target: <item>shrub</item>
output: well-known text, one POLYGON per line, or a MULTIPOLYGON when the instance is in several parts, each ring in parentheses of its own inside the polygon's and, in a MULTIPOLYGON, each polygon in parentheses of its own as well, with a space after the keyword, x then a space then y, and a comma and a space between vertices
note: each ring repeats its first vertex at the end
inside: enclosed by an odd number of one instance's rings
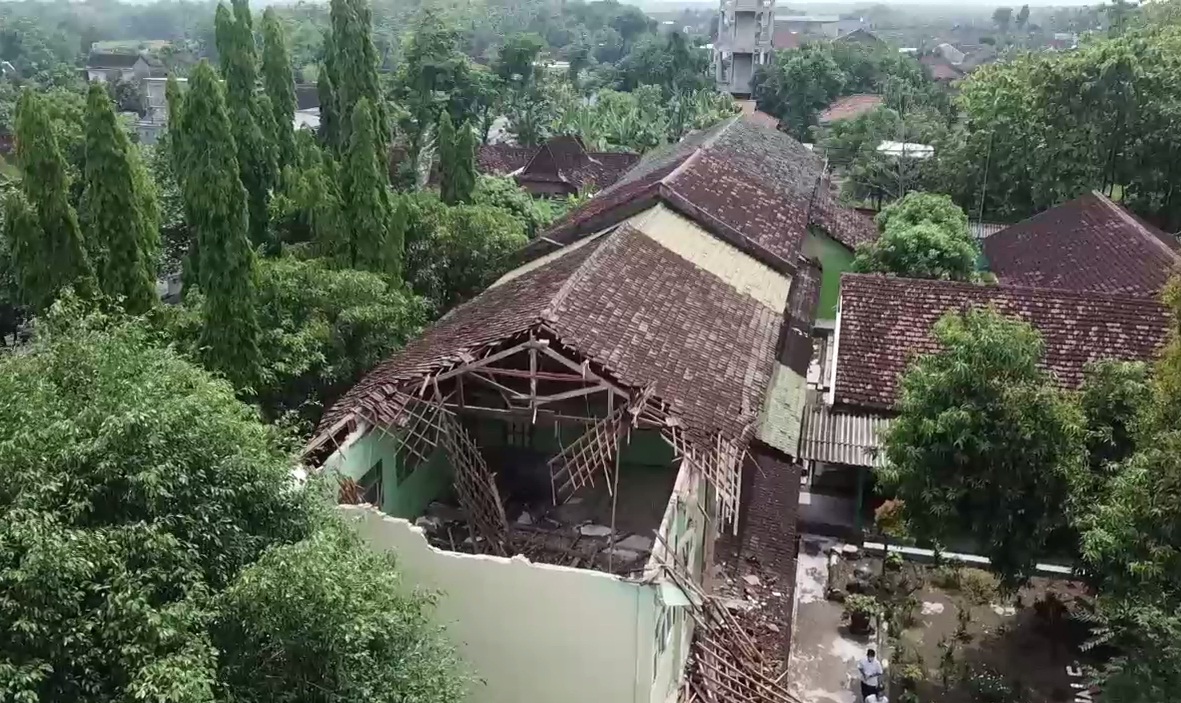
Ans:
POLYGON ((959 571, 959 588, 972 603, 979 605, 987 605, 995 600, 998 592, 998 582, 995 576, 988 572, 980 569, 968 568, 959 571))

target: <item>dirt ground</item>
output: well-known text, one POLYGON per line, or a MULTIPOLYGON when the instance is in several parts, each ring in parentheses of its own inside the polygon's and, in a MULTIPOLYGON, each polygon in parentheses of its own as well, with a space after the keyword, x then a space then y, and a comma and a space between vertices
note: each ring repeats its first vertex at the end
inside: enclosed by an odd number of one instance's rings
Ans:
POLYGON ((1078 583, 1061 580, 1035 579, 1013 599, 993 598, 988 604, 974 603, 956 588, 940 588, 931 583, 932 569, 919 567, 915 570, 924 576, 924 586, 915 593, 920 605, 915 624, 902 632, 900 641, 918 654, 928 679, 915 690, 920 700, 947 703, 972 703, 987 700, 962 679, 964 672, 991 669, 1004 679, 1022 703, 1074 703, 1083 679, 1077 673, 1079 663, 1088 664, 1079 648, 1088 636, 1087 626, 1063 613, 1038 604, 1050 593, 1073 609, 1085 602, 1085 593, 1078 583), (970 614, 966 632, 960 632, 959 610, 967 609, 970 614), (940 667, 949 645, 954 654, 955 667, 940 667), (953 676, 947 687, 942 684, 944 670, 959 672, 960 681, 953 676))

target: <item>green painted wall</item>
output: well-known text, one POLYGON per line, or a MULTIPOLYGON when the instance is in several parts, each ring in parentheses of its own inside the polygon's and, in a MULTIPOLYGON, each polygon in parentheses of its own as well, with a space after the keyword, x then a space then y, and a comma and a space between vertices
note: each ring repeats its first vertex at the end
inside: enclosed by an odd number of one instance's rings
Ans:
POLYGON ((803 245, 803 251, 806 256, 819 260, 822 267, 822 285, 817 314, 817 320, 835 320, 838 300, 841 273, 849 269, 853 261, 854 253, 819 229, 810 226, 803 245))
POLYGON ((339 472, 341 476, 359 481, 380 461, 383 492, 381 510, 391 516, 413 519, 421 515, 428 504, 446 492, 452 483, 451 468, 442 450, 436 450, 426 464, 419 464, 406 474, 399 471, 404 459, 397 454, 394 442, 385 432, 372 431, 333 456, 325 465, 339 472))

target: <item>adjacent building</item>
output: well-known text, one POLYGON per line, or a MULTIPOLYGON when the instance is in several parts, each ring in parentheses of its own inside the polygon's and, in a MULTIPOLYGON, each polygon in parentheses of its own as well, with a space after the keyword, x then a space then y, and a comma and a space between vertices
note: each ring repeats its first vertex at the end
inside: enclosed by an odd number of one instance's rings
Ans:
POLYGON ((395 553, 409 583, 439 590, 438 615, 480 683, 474 697, 482 701, 657 702, 677 700, 688 685, 728 700, 744 700, 718 688, 720 680, 744 681, 765 701, 791 701, 778 681, 790 644, 795 565, 799 438, 814 320, 823 283, 820 260, 808 253, 816 240, 859 242, 877 234, 872 222, 831 199, 821 159, 757 118, 738 116, 646 157, 623 177, 558 222, 520 252, 520 265, 474 299, 458 307, 373 371, 329 410, 306 454, 307 463, 337 475, 345 511, 374 548, 395 553), (756 647, 744 622, 772 623, 756 647))
POLYGON ((864 114, 871 112, 884 104, 884 99, 881 95, 869 94, 855 94, 838 98, 825 108, 818 116, 818 124, 827 125, 838 121, 854 119, 864 114))
POLYGON ((721 0, 717 36, 714 45, 712 68, 718 89, 740 97, 749 97, 751 93, 751 80, 757 67, 769 62, 773 45, 775 0, 721 0))
POLYGON ((150 60, 142 53, 119 52, 91 52, 84 70, 88 81, 95 82, 135 81, 147 78, 153 74, 153 69, 158 69, 158 63, 150 60))
POLYGON ((1090 193, 1011 226, 981 225, 986 263, 1000 284, 992 285, 844 274, 840 282, 835 321, 830 331, 818 322, 800 445, 806 485, 801 496, 800 518, 809 528, 855 535, 869 521, 871 507, 865 499, 873 471, 882 465, 880 434, 893 418, 900 376, 914 357, 937 350, 930 333, 935 322, 947 312, 986 307, 1026 321, 1041 333, 1045 344, 1044 368, 1065 390, 1078 387, 1087 363, 1104 359, 1151 361, 1165 341, 1169 325, 1168 313, 1155 297, 1181 262, 1176 239, 1145 222, 1099 193, 1090 193))
POLYGON ((565 197, 573 195, 598 193, 611 186, 636 165, 640 158, 637 154, 625 152, 590 152, 578 136, 563 135, 552 138, 539 147, 526 147, 513 144, 485 144, 477 150, 477 168, 482 173, 512 176, 520 186, 532 195, 540 197, 565 197))

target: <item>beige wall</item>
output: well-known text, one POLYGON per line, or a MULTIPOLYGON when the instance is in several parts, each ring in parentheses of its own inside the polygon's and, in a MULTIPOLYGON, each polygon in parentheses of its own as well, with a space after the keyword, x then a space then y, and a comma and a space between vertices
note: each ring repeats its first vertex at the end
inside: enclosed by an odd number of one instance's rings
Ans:
POLYGON ((532 563, 522 557, 506 558, 445 552, 430 547, 420 530, 404 520, 388 517, 367 506, 339 506, 343 513, 355 522, 360 534, 375 549, 394 554, 408 585, 441 591, 436 616, 478 679, 468 700, 477 703, 647 703, 668 699, 674 655, 683 661, 686 645, 684 623, 689 618, 683 607, 666 608, 661 604, 660 585, 637 583, 599 572, 532 563), (667 609, 668 641, 658 656, 656 642, 658 618, 667 609))

